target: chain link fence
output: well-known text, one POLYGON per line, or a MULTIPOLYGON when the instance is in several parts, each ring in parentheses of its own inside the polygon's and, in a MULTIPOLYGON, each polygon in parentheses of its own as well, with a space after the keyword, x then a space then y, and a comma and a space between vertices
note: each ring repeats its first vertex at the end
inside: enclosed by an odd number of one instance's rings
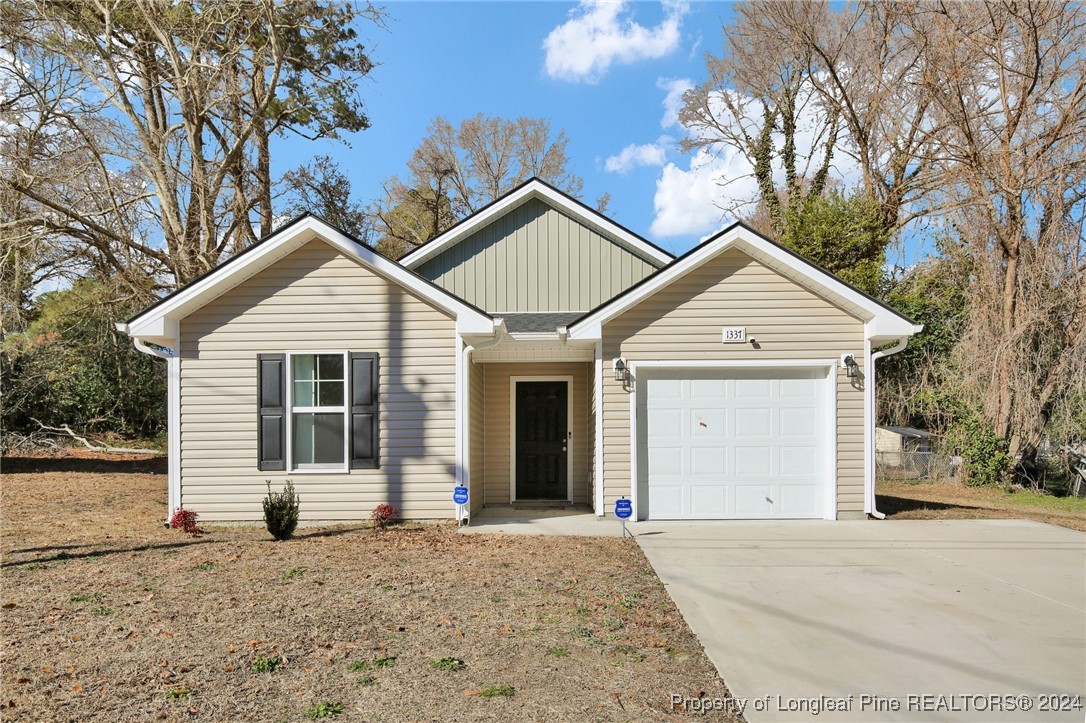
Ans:
POLYGON ((876 473, 877 479, 912 481, 946 481, 956 477, 960 463, 960 458, 933 451, 901 451, 876 451, 876 473))

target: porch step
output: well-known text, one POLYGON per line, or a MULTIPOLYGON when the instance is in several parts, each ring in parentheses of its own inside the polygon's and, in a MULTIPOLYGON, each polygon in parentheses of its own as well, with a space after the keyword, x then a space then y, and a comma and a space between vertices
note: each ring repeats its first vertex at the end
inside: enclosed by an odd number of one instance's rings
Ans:
POLYGON ((572 509, 580 507, 588 508, 583 505, 577 505, 568 501, 522 501, 514 502, 508 505, 486 506, 493 508, 509 507, 515 510, 537 510, 572 509))

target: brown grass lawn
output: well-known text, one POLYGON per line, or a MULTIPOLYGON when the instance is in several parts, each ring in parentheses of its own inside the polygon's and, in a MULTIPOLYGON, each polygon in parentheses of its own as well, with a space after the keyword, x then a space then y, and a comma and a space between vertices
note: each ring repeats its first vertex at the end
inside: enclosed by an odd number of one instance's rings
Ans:
POLYGON ((1012 492, 990 487, 971 487, 955 482, 929 483, 914 483, 882 480, 876 484, 878 509, 892 519, 966 519, 985 518, 1006 519, 1010 518, 1029 519, 1086 531, 1086 499, 1061 498, 1025 490, 1012 492))
POLYGON ((306 720, 319 703, 342 704, 341 720, 664 720, 683 717, 671 707, 670 693, 721 698, 728 693, 636 544, 618 539, 459 536, 451 525, 402 525, 378 536, 361 525, 301 530, 297 539, 276 544, 261 527, 219 527, 196 539, 163 528, 165 487, 162 461, 82 458, 4 460, 0 503, 2 564, 0 720, 306 720), (439 670, 429 662, 443 657, 463 660, 462 670, 439 670), (279 660, 280 670, 262 673, 252 669, 259 660, 279 660))

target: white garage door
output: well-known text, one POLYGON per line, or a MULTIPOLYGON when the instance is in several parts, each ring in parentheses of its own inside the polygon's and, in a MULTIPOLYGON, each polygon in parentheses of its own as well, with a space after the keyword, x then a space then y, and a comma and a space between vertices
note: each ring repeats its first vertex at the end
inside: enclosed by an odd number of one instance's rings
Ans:
POLYGON ((827 383, 825 370, 716 370, 656 371, 641 375, 638 398, 639 472, 639 516, 660 519, 822 518, 827 496, 827 383))

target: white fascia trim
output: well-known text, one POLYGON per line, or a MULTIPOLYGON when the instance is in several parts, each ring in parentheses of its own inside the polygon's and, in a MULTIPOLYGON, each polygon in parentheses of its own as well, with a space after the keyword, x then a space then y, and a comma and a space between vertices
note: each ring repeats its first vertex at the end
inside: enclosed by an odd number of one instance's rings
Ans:
POLYGON ((792 368, 827 367, 839 363, 836 359, 761 359, 757 360, 720 360, 660 361, 630 361, 631 375, 634 367, 654 369, 662 368, 792 368))
POLYGON ((184 288, 169 300, 133 319, 127 326, 130 336, 153 339, 168 336, 179 320, 295 249, 314 239, 320 238, 348 257, 455 316, 459 334, 493 334, 494 323, 490 317, 465 304, 454 296, 432 285, 400 265, 356 242, 319 219, 309 217, 296 222, 261 243, 237 263, 229 263, 206 277, 184 288))
POLYGON ((906 319, 882 306, 833 277, 741 227, 736 227, 705 243, 695 252, 657 273, 632 292, 615 300, 569 327, 570 339, 601 339, 603 324, 730 248, 735 246, 809 288, 815 293, 862 313, 867 337, 890 334, 897 336, 916 334, 917 327, 906 319))
POLYGON ((517 341, 559 341, 561 337, 557 332, 511 332, 509 335, 512 340, 517 341))
POLYGON ((597 227, 634 253, 664 265, 673 260, 672 256, 646 243, 601 214, 587 210, 545 184, 534 180, 461 223, 430 242, 403 257, 400 263, 409 268, 414 268, 444 251, 449 247, 527 200, 538 198, 589 225, 597 227))

